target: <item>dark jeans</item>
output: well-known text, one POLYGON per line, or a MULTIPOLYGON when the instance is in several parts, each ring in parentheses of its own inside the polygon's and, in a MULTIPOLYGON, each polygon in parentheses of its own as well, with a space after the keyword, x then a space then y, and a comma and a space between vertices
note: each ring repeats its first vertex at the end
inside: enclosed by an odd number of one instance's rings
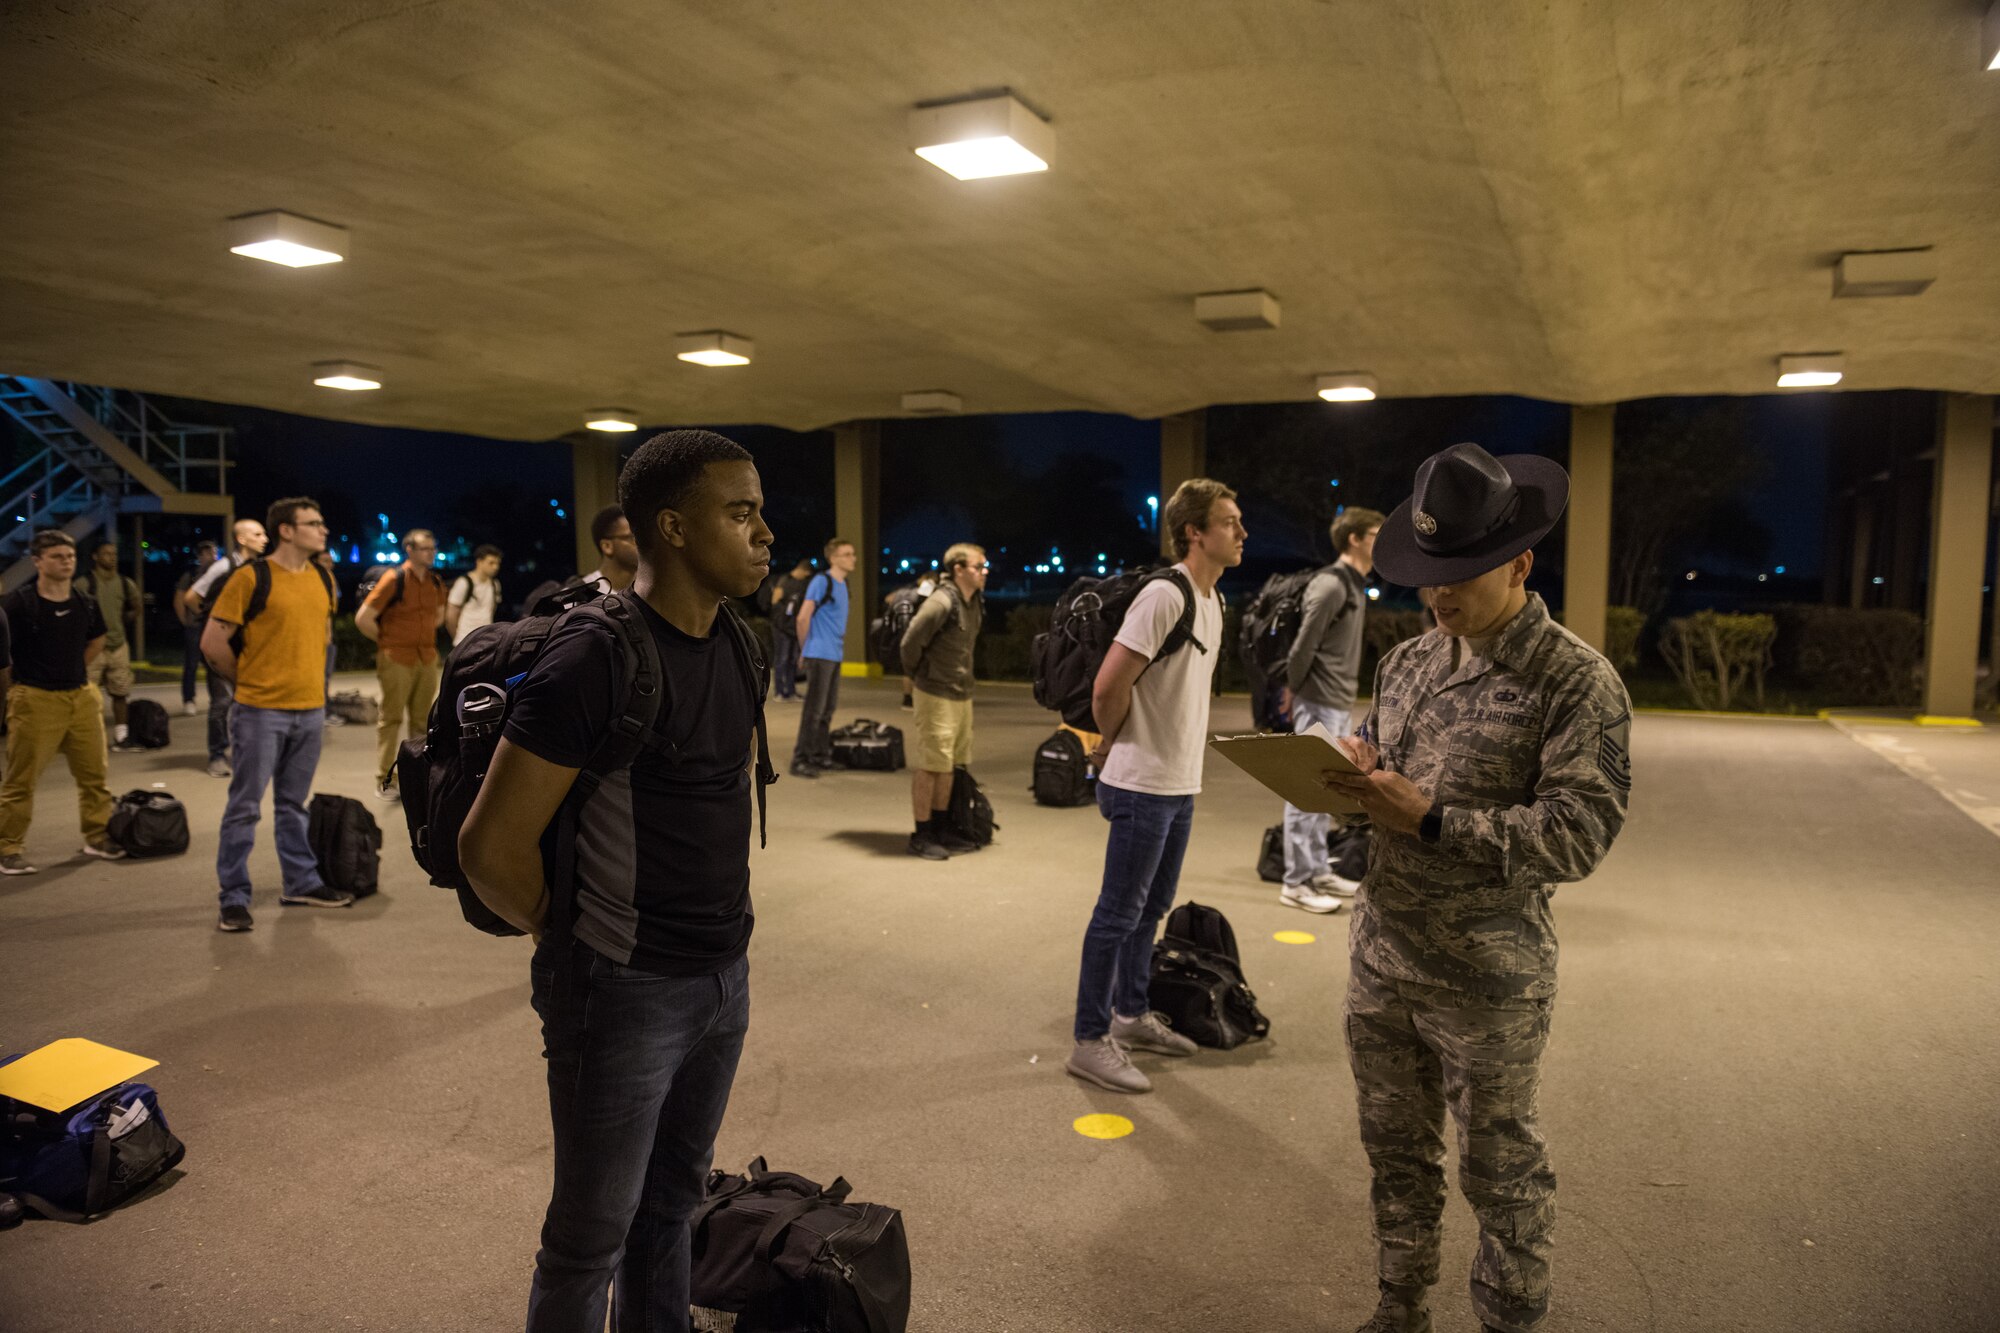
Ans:
POLYGON ((842 662, 819 659, 805 659, 807 686, 792 763, 804 762, 830 764, 832 755, 830 737, 831 718, 837 704, 842 662))
POLYGON ((1122 789, 1101 780, 1097 784, 1097 804, 1110 825, 1101 890, 1083 944, 1074 1033, 1077 1041, 1095 1040, 1108 1034, 1113 1010, 1130 1018, 1149 1012, 1148 985, 1156 929, 1173 904, 1192 821, 1193 796, 1158 796, 1122 789))
POLYGON ((199 644, 200 630, 198 626, 184 628, 184 660, 181 687, 181 694, 184 704, 192 704, 196 698, 197 675, 202 663, 199 644))
POLYGON ((526 1317, 529 1333, 600 1333, 605 1328, 607 1286, 614 1283, 617 1333, 685 1333, 689 1326, 690 1215, 700 1202, 748 1023, 747 958, 712 976, 668 977, 621 966, 579 942, 550 935, 539 944, 532 963, 533 1003, 542 1020, 554 1138, 554 1181, 526 1317))
POLYGON ((221 906, 250 906, 251 882, 248 864, 266 786, 272 788, 275 838, 285 893, 306 893, 323 885, 309 840, 307 807, 322 743, 325 710, 274 710, 238 705, 230 715, 234 742, 231 783, 219 838, 217 865, 221 906))
POLYGON ((228 758, 230 712, 233 702, 233 689, 231 683, 217 674, 212 668, 206 673, 209 704, 207 718, 207 748, 210 761, 228 758))
POLYGON ((772 667, 775 693, 779 698, 790 699, 796 697, 800 645, 796 635, 781 628, 779 621, 774 619, 772 623, 772 667))

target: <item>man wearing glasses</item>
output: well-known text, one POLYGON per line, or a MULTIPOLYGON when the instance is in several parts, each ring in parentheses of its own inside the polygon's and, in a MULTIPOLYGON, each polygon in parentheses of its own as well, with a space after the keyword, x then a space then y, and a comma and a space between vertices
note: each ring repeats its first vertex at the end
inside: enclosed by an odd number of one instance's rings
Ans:
POLYGON ((378 796, 385 800, 396 799, 395 766, 406 716, 411 737, 423 735, 439 687, 441 667, 437 649, 437 632, 445 615, 446 589, 432 569, 437 549, 436 537, 429 529, 413 529, 404 537, 404 563, 378 581, 356 616, 356 629, 378 645, 377 670, 381 701, 378 729, 378 796))
POLYGON ((233 771, 217 852, 221 932, 238 933, 252 929, 249 859, 264 791, 271 786, 277 849, 282 873, 281 906, 350 907, 352 896, 323 884, 309 840, 306 806, 320 753, 324 721, 326 655, 335 600, 333 579, 314 559, 326 546, 326 525, 314 500, 296 497, 276 501, 268 512, 267 530, 277 540, 273 552, 233 572, 224 583, 203 633, 201 648, 212 672, 234 685, 234 703, 230 713, 233 771))
POLYGON ((974 648, 983 620, 983 592, 989 568, 983 549, 968 542, 951 546, 944 555, 941 581, 913 617, 901 642, 902 666, 914 683, 914 706, 917 737, 913 771, 912 802, 915 831, 908 846, 911 854, 930 860, 943 860, 955 853, 977 851, 977 845, 956 835, 948 828, 948 812, 955 768, 968 766, 971 758, 974 648))

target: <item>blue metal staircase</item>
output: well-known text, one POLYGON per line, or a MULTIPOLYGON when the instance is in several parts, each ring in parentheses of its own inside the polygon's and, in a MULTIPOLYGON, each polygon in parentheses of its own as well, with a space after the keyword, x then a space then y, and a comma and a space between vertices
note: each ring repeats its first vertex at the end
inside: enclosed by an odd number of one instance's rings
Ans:
POLYGON ((24 445, 15 452, 16 463, 0 480, 0 590, 9 592, 33 575, 27 549, 36 530, 59 527, 80 543, 122 514, 159 513, 228 516, 234 506, 227 489, 233 433, 226 428, 175 423, 145 396, 127 391, 29 377, 0 375, 0 410, 22 428, 24 445))

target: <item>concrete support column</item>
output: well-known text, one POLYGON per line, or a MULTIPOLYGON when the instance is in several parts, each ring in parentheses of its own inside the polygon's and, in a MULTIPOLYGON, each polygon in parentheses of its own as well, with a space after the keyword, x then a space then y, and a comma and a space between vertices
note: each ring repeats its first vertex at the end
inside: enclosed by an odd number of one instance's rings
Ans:
POLYGON ((1160 418, 1160 455, 1161 475, 1158 511, 1155 516, 1162 555, 1172 559, 1172 535, 1163 522, 1165 509, 1175 490, 1185 481, 1205 475, 1205 410, 1198 410, 1160 418))
POLYGON ((1935 473, 1926 654, 1925 714, 1939 718, 1969 718, 1973 711, 1978 661, 1995 418, 1994 398, 1984 395, 1945 394, 1941 396, 1935 473))
POLYGON ((881 547, 879 524, 880 423, 875 421, 850 422, 835 428, 836 535, 856 544, 857 564, 849 579, 850 608, 844 643, 843 675, 862 676, 880 675, 880 666, 869 661, 867 646, 867 623, 878 612, 881 547))
POLYGON ((1874 556, 1874 535, 1877 505, 1876 498, 1865 485, 1856 489, 1854 504, 1854 529, 1849 589, 1849 607, 1859 609, 1866 607, 1874 556))
POLYGON ((1563 624, 1601 654, 1607 650, 1607 608, 1609 603, 1615 406, 1608 405, 1573 405, 1569 462, 1571 485, 1567 513, 1563 624))
POLYGON ((578 573, 589 573, 598 567, 601 558, 590 532, 591 521, 601 509, 617 502, 617 482, 621 459, 617 438, 598 432, 584 431, 568 436, 572 454, 573 487, 572 512, 576 537, 577 569, 578 573))

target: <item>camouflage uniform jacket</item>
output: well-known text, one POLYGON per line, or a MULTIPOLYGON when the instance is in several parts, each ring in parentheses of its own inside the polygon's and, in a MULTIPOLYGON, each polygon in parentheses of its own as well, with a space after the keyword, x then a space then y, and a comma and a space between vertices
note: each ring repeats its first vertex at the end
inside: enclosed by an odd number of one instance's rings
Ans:
POLYGON ((1442 836, 1435 843, 1377 828, 1351 932, 1351 957, 1379 973, 1417 983, 1494 996, 1546 997, 1555 993, 1557 945, 1549 899, 1555 884, 1584 879, 1600 864, 1623 825, 1631 783, 1629 695, 1608 661, 1550 618, 1540 597, 1531 593, 1527 605, 1488 646, 1489 657, 1470 656, 1453 671, 1453 639, 1435 631, 1396 646, 1378 667, 1374 701, 1360 731, 1379 748, 1384 769, 1402 774, 1443 807, 1442 836))

